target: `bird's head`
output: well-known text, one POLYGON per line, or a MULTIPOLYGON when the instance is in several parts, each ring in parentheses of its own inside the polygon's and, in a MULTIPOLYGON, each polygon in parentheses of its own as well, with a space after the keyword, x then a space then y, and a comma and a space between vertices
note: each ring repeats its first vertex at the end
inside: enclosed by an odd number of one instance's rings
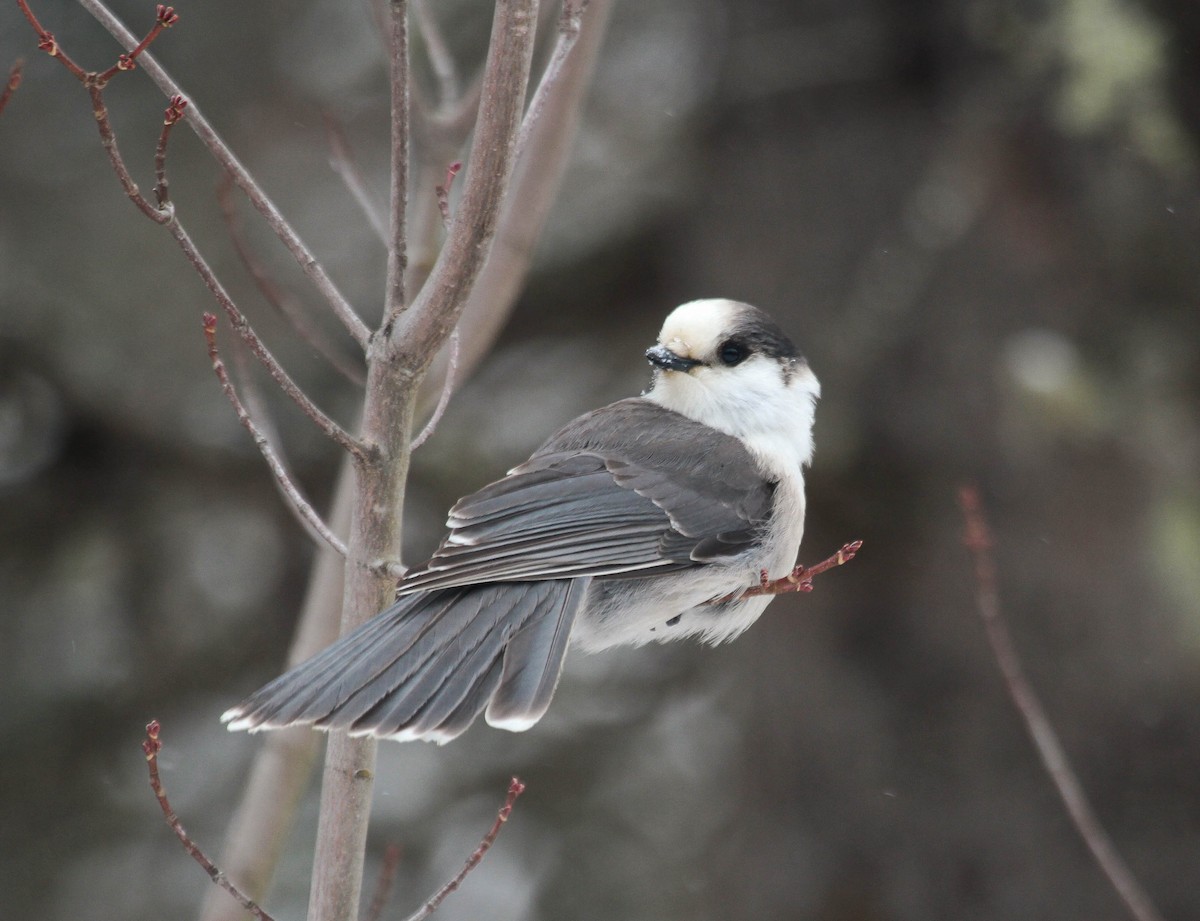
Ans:
POLYGON ((820 393, 820 384, 785 332, 763 311, 750 305, 726 299, 705 299, 682 304, 666 318, 656 344, 645 355, 655 370, 653 384, 646 397, 687 417, 741 439, 753 451, 774 465, 795 466, 810 463, 813 450, 811 433, 815 402, 820 393))

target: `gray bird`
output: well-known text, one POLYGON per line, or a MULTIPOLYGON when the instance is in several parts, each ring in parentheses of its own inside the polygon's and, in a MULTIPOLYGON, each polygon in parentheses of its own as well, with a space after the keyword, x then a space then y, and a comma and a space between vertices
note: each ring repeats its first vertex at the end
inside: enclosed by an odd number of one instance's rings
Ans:
POLYGON ((508 475, 458 502, 449 513, 449 533, 429 561, 405 575, 392 607, 270 683, 221 716, 231 730, 259 730, 305 724, 383 738, 446 742, 464 732, 482 712, 491 726, 525 731, 545 714, 558 682, 568 644, 587 651, 695 636, 713 645, 733 638, 752 625, 772 599, 769 595, 737 597, 767 574, 774 579, 790 573, 802 537, 805 513, 803 471, 813 454, 812 428, 819 383, 786 334, 760 309, 723 298, 684 303, 667 317, 656 345, 645 353, 654 370, 652 386, 643 396, 614 403, 574 419, 508 475))

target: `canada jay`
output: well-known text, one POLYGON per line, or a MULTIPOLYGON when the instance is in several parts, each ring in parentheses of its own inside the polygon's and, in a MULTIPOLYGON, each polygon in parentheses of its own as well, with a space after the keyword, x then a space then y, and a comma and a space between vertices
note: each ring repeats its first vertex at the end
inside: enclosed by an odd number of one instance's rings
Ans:
POLYGON ((813 457, 812 427, 819 383, 788 337, 762 310, 733 300, 711 299, 684 304, 670 314, 647 358, 654 368, 652 387, 641 397, 623 400, 576 418, 502 479, 459 501, 449 513, 449 533, 429 561, 408 573, 399 586, 395 603, 364 625, 261 689, 222 716, 230 729, 258 730, 304 724, 385 738, 448 741, 462 733, 483 712, 490 725, 520 732, 543 717, 557 685, 568 644, 587 651, 694 636, 715 645, 748 629, 769 603, 770 595, 738 597, 766 574, 775 579, 791 571, 804 530, 805 498, 802 470, 813 457))

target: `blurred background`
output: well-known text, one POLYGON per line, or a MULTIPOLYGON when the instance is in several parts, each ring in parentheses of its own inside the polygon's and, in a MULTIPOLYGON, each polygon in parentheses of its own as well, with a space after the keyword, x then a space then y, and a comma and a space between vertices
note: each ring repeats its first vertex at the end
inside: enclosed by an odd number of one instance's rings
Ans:
MULTIPOLYGON (((674 304, 705 295, 744 299, 770 310, 792 334, 823 382, 803 562, 815 562, 854 537, 866 541, 860 560, 820 579, 812 595, 779 599, 749 633, 727 647, 668 646, 572 657, 549 716, 523 736, 478 726, 452 746, 382 745, 368 881, 390 841, 404 848, 391 917, 412 910, 472 852, 515 773, 530 785, 497 846, 438 916, 444 919, 1118 919, 1126 914, 1075 834, 1008 698, 979 623, 954 494, 962 481, 979 482, 995 531, 1003 600, 1021 657, 1105 826, 1168 920, 1200 916, 1200 56, 1200 8, 1191 0, 799 0, 665 0, 616 6, 566 184, 512 322, 489 360, 461 387, 435 437, 416 454, 408 508, 410 560, 432 549, 453 499, 500 475, 572 415, 646 386, 643 351, 674 304)), ((313 554, 212 377, 198 317, 215 306, 170 239, 125 200, 99 146, 86 94, 43 54, 12 3, 0 7, 0 68, 25 55, 26 81, 0 119, 0 792, 0 895, 8 918, 192 918, 210 882, 170 836, 147 784, 139 743, 148 718, 164 721, 164 779, 189 832, 216 853, 259 740, 223 731, 217 715, 279 671, 313 554)), ((380 202, 386 197, 386 89, 381 49, 366 2, 253 3, 178 3, 183 19, 153 50, 198 101, 369 320, 378 315, 383 251, 329 165, 321 111, 336 113, 380 202)), ((211 193, 217 170, 183 130, 172 141, 172 191, 183 218, 272 348, 325 408, 351 425, 358 394, 259 301, 227 241, 211 193)), ((125 154, 146 190, 164 101, 140 71, 114 82, 107 97, 125 154)), ((298 479, 324 508, 339 458, 302 416, 267 395, 298 479)), ((280 919, 304 914, 316 810, 315 787, 305 802, 268 907, 280 919)), ((33 7, 77 60, 100 70, 117 48, 76 4, 44 0, 33 7)), ((478 0, 431 3, 468 75, 476 67, 491 8, 478 0)), ((249 216, 247 234, 288 287, 317 305, 291 260, 249 216)), ((136 31, 151 22, 152 4, 113 4, 136 31)))

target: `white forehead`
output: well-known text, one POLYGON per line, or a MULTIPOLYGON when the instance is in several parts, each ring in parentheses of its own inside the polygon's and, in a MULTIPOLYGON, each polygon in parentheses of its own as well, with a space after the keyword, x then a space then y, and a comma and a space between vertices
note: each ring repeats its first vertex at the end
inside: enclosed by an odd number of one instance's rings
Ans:
POLYGON ((678 307, 665 319, 658 341, 679 355, 692 356, 712 351, 718 343, 735 325, 743 306, 736 301, 720 298, 691 301, 678 307))

